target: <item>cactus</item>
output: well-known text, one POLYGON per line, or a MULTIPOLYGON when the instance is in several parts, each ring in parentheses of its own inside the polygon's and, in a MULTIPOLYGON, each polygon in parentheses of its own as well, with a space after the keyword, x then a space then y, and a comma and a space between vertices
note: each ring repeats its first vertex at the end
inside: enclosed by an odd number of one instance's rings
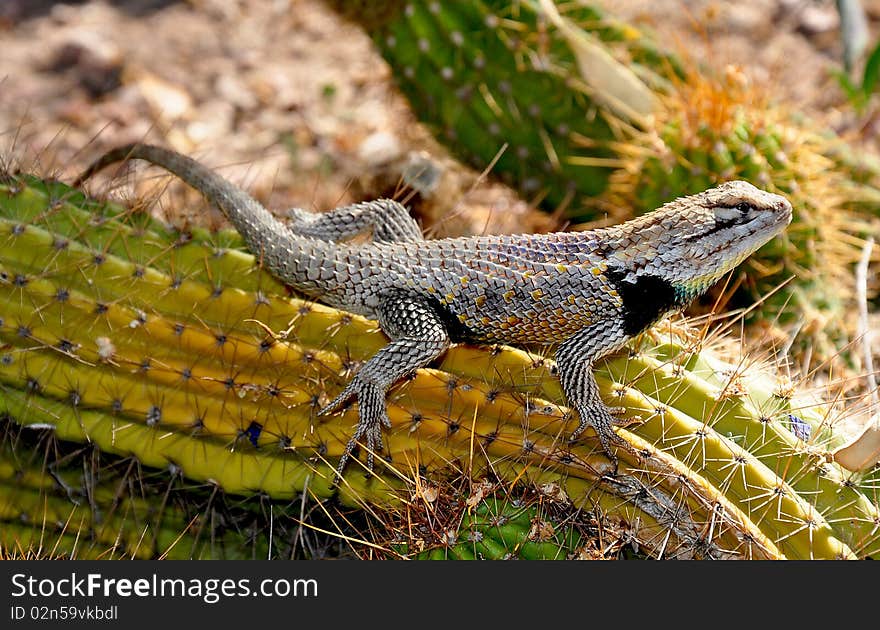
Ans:
POLYGON ((392 530, 412 532, 398 549, 402 556, 420 559, 561 559, 587 556, 612 557, 617 553, 614 549, 597 550, 589 543, 597 538, 597 526, 588 513, 572 511, 570 503, 558 485, 552 484, 517 496, 505 495, 493 484, 485 482, 475 485, 465 500, 449 500, 458 494, 448 488, 433 501, 426 501, 399 517, 400 524, 390 523, 392 530))
POLYGON ((62 185, 25 177, 6 177, 0 185, 0 410, 22 425, 52 426, 60 439, 92 443, 105 452, 135 457, 143 466, 164 469, 171 463, 190 479, 214 482, 230 494, 263 493, 280 501, 305 493, 317 499, 335 496, 344 504, 392 512, 406 508, 408 494, 423 481, 456 474, 531 487, 557 483, 575 510, 588 510, 622 525, 649 553, 701 557, 860 557, 880 555, 876 490, 822 457, 839 437, 825 420, 828 407, 781 396, 741 372, 713 357, 711 350, 670 329, 641 338, 628 355, 609 360, 597 374, 603 394, 643 422, 620 433, 645 455, 639 460, 623 452, 617 477, 593 435, 569 446, 564 438, 573 427, 550 362, 520 349, 459 346, 449 351, 438 368, 422 370, 389 393, 389 462, 370 475, 353 461, 339 487, 333 485, 333 469, 356 419, 354 409, 327 421, 314 413, 346 381, 354 368, 386 343, 374 322, 292 297, 242 249, 234 235, 196 230, 185 235, 115 204, 97 204, 62 185), (793 413, 812 427, 810 440, 797 438, 790 430, 793 413))
POLYGON ((846 350, 854 328, 850 269, 868 235, 876 235, 877 227, 849 210, 880 210, 880 166, 810 122, 746 87, 747 79, 733 70, 723 76, 682 61, 651 43, 651 36, 608 16, 590 2, 562 3, 545 0, 483 0, 465 3, 442 3, 429 0, 371 3, 384 9, 360 18, 347 0, 327 0, 343 14, 355 16, 367 28, 415 113, 451 150, 478 170, 488 169, 527 197, 572 222, 624 219, 655 208, 678 196, 694 193, 725 180, 741 178, 790 198, 796 211, 788 236, 761 249, 745 268, 749 274, 732 306, 749 304, 772 293, 753 312, 755 317, 787 326, 799 340, 794 349, 814 358, 814 365, 826 365, 846 350))
MULTIPOLYGON (((195 558, 226 559, 266 558, 272 541, 281 553, 289 541, 277 527, 270 542, 264 520, 258 514, 226 506, 216 495, 216 487, 187 488, 185 498, 177 476, 165 473, 143 474, 134 460, 109 461, 88 447, 62 453, 59 445, 36 431, 16 427, 3 423, 0 439, 0 552, 3 556, 96 559, 137 558, 191 559, 195 558)), ((276 506, 276 519, 284 514, 283 506, 276 506)))
MULTIPOLYGON (((553 209, 567 203, 582 218, 597 208, 591 200, 606 189, 609 175, 624 163, 616 148, 623 123, 607 115, 602 106, 612 104, 612 99, 602 100, 602 91, 578 79, 572 69, 577 63, 575 52, 539 9, 539 2, 503 2, 495 0, 461 3, 388 1, 368 4, 383 9, 364 13, 360 2, 330 0, 329 4, 365 27, 388 62, 400 87, 421 120, 427 122, 456 155, 480 170, 493 163, 493 172, 524 195, 553 209)), ((649 69, 649 64, 675 70, 675 60, 644 41, 638 30, 607 17, 598 8, 582 3, 569 3, 567 18, 582 24, 585 38, 606 44, 617 54, 626 55, 644 72, 661 79, 649 69)), ((616 75, 607 78, 602 87, 612 92, 630 72, 615 66, 616 75)), ((637 100, 651 101, 649 89, 636 87, 637 100)), ((627 111, 641 108, 630 102, 624 107, 627 111)), ((639 87, 638 79, 628 83, 639 87)))

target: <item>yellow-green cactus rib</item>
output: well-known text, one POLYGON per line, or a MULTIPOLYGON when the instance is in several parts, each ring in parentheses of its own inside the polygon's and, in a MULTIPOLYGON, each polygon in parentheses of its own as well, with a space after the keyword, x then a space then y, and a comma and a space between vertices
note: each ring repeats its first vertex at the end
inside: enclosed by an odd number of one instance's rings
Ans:
MULTIPOLYGON (((134 420, 168 429, 191 431, 196 429, 229 441, 240 439, 254 424, 260 427, 259 434, 249 439, 260 446, 319 450, 324 439, 319 428, 308 432, 294 427, 310 424, 314 409, 308 391, 295 390, 279 381, 254 380, 241 366, 232 377, 221 372, 203 376, 197 368, 180 367, 169 369, 168 360, 144 360, 144 344, 138 344, 136 353, 126 358, 125 351, 130 349, 129 337, 113 337, 114 355, 102 362, 98 350, 84 350, 92 336, 106 331, 93 331, 71 312, 78 300, 75 294, 68 295, 63 303, 71 329, 63 334, 65 352, 60 351, 58 339, 41 337, 39 327, 29 325, 23 335, 17 305, 26 304, 25 311, 41 313, 41 318, 52 316, 58 290, 46 282, 19 278, 18 287, 11 283, 8 301, 9 331, 0 330, 0 337, 24 351, 5 354, 0 365, 0 374, 14 385, 60 399, 76 400, 77 405, 87 408, 115 409, 134 420), (310 437, 304 442, 297 439, 301 434, 310 437)), ((534 452, 556 452, 555 442, 565 432, 559 407, 536 400, 537 408, 530 411, 502 392, 494 392, 477 382, 460 384, 447 374, 426 372, 410 385, 414 388, 425 387, 426 396, 415 392, 391 398, 389 412, 393 420, 412 424, 412 418, 418 414, 419 433, 443 439, 446 443, 421 454, 423 464, 441 465, 456 458, 451 446, 469 447, 468 429, 474 429, 483 441, 492 436, 491 451, 515 457, 527 441, 534 452), (436 421, 455 408, 475 417, 469 428, 467 416, 436 421), (447 434, 458 423, 465 425, 452 436, 447 434)), ((249 352, 226 353, 225 348, 238 342, 232 337, 213 353, 220 366, 232 362, 245 366, 249 352)), ((147 323, 131 328, 125 325, 132 317, 124 316, 122 331, 133 336, 141 331, 149 335, 147 323)), ((331 456, 344 441, 344 434, 325 449, 331 456)), ((213 338, 199 351, 208 352, 217 345, 213 338)), ((301 380, 320 382, 320 373, 310 379, 306 373, 301 380)), ((391 448, 396 448, 398 436, 391 437, 391 448)), ((150 316, 149 321, 156 324, 160 316, 150 316)), ((406 449, 406 435, 399 448, 406 449)), ((455 365, 454 351, 448 361, 455 365)), ((94 313, 90 305, 83 312, 94 313)), ((162 331, 170 328, 158 322, 162 331)))
MULTIPOLYGON (((657 414, 659 420, 640 427, 640 435, 666 451, 675 453, 678 459, 708 476, 730 496, 731 475, 737 474, 744 456, 755 457, 774 472, 787 486, 773 489, 773 497, 789 491, 807 498, 827 522, 846 521, 846 527, 838 529, 838 534, 851 548, 875 554, 880 543, 877 539, 877 503, 853 487, 852 475, 825 461, 829 446, 821 441, 821 433, 829 434, 828 428, 809 437, 802 433, 800 439, 789 428, 792 422, 803 422, 812 416, 812 425, 820 426, 824 419, 817 416, 817 407, 799 409, 779 396, 761 399, 759 389, 752 395, 751 382, 737 384, 730 376, 722 388, 711 384, 691 372, 685 380, 678 375, 681 368, 677 362, 662 363, 650 357, 639 357, 623 366, 610 366, 616 380, 641 390, 652 388, 656 400, 661 404, 703 420, 703 424, 727 440, 726 453, 719 464, 706 462, 705 440, 691 431, 678 431, 669 414, 657 414)), ((749 514, 763 500, 751 498, 749 514)), ((755 494, 756 488, 751 486, 745 496, 755 494)))
MULTIPOLYGON (((246 442, 231 449, 228 441, 219 442, 202 436, 176 434, 172 430, 146 427, 142 424, 118 419, 111 423, 106 415, 85 410, 72 413, 70 407, 50 399, 6 387, 0 410, 41 426, 52 425, 60 437, 81 441, 87 439, 108 451, 135 455, 144 465, 163 468, 172 465, 179 468, 188 476, 217 483, 229 492, 245 494, 264 492, 274 497, 290 497, 303 488, 316 497, 330 496, 332 490, 324 480, 333 473, 332 468, 301 460, 296 463, 251 449, 246 442)), ((581 508, 600 509, 607 515, 635 525, 645 548, 673 554, 688 543, 688 554, 700 552, 719 558, 723 554, 765 557, 782 557, 780 552, 765 540, 758 550, 757 541, 765 539, 759 530, 746 521, 741 524, 726 521, 714 512, 716 531, 704 541, 708 520, 699 522, 700 514, 689 512, 687 505, 670 510, 676 504, 667 498, 657 501, 662 492, 655 488, 636 504, 594 486, 596 481, 570 478, 568 484, 581 498, 581 508)), ((344 502, 387 501, 394 497, 385 480, 377 489, 377 480, 355 474, 340 492, 344 502)), ((613 483, 626 483, 629 489, 646 490, 647 485, 626 474, 613 483)), ((529 479, 536 476, 524 473, 521 464, 509 463, 511 471, 508 476, 529 479)), ((542 474, 535 478, 558 480, 559 474, 542 474)))
POLYGON ((51 425, 62 439, 90 442, 109 452, 134 456, 146 466, 162 468, 172 464, 193 480, 213 481, 230 493, 260 493, 286 499, 305 491, 319 499, 337 494, 346 504, 391 504, 414 475, 457 471, 476 477, 488 473, 508 482, 557 483, 579 508, 600 512, 636 529, 645 548, 666 555, 713 557, 845 557, 878 555, 877 507, 833 465, 816 468, 778 420, 789 413, 810 414, 782 398, 762 405, 717 396, 719 387, 707 385, 706 362, 666 340, 609 363, 598 375, 603 393, 646 421, 622 433, 649 456, 640 462, 624 454, 618 476, 609 478, 610 465, 592 435, 570 447, 564 438, 573 428, 549 362, 521 350, 455 347, 436 369, 422 370, 389 394, 389 466, 367 476, 354 461, 338 490, 332 486, 333 469, 355 422, 355 411, 320 422, 314 413, 385 340, 371 321, 287 297, 247 253, 234 251, 241 270, 217 283, 206 267, 196 266, 176 283, 166 258, 180 234, 153 223, 148 233, 128 228, 129 213, 119 212, 99 222, 61 220, 56 214, 68 204, 33 181, 12 180, 0 196, 0 410, 23 424, 51 425), (155 247, 146 264, 133 263, 126 252, 144 252, 155 247), (96 250, 92 226, 98 226, 104 240, 96 250), (277 288, 257 293, 252 286, 277 288))
POLYGON ((220 525, 196 511, 186 510, 168 500, 170 487, 167 480, 149 490, 143 477, 135 481, 130 476, 84 466, 82 458, 54 462, 39 450, 26 452, 14 444, 7 433, 0 448, 0 548, 7 554, 24 555, 31 553, 44 557, 100 558, 234 558, 267 557, 269 538, 252 531, 246 536, 229 517, 220 525), (130 484, 137 486, 139 492, 131 490, 130 484))
MULTIPOLYGON (((123 453, 133 452, 146 463, 156 465, 165 461, 153 462, 144 451, 149 446, 160 450, 163 457, 179 463, 187 474, 201 478, 217 478, 216 473, 205 471, 205 464, 220 462, 219 458, 208 462, 191 460, 189 456, 178 454, 173 446, 178 440, 172 440, 175 418, 184 418, 185 444, 194 441, 198 449, 199 440, 193 438, 195 412, 201 412, 197 435, 205 434, 213 424, 210 420, 210 404, 204 401, 205 395, 190 403, 193 409, 187 409, 185 400, 181 406, 175 406, 173 389, 165 389, 160 396, 152 386, 133 385, 129 390, 124 384, 136 379, 125 379, 123 374, 111 380, 109 396, 98 367, 64 364, 57 353, 42 356, 32 351, 4 355, 5 378, 19 387, 8 392, 7 404, 29 401, 33 405, 37 394, 53 394, 68 401, 75 400, 77 409, 96 405, 113 408, 116 400, 126 400, 114 413, 108 435, 100 436, 93 430, 88 432, 89 437, 103 447, 123 453), (147 428, 149 443, 131 435, 149 422, 152 410, 156 429, 147 428), (136 401, 129 406, 128 400, 133 394, 136 401), (135 443, 141 450, 128 450, 135 443), (97 400, 93 398, 92 389, 96 389, 97 400)), ((480 441, 487 440, 489 435, 502 453, 513 456, 522 451, 522 424, 525 419, 504 413, 501 419, 492 419, 489 414, 481 414, 480 426, 487 425, 480 441), (506 422, 512 425, 512 429, 497 429, 506 422)), ((223 471, 240 474, 239 482, 227 477, 220 479, 221 485, 231 491, 241 491, 241 484, 257 479, 258 488, 275 496, 285 490, 262 479, 262 475, 274 479, 274 470, 255 475, 253 470, 230 471, 226 462, 223 471)), ((249 435, 239 416, 232 416, 228 427, 218 426, 211 435, 219 435, 223 444, 247 452, 249 439, 258 439, 249 435)), ((313 440, 281 439, 276 432, 264 447, 261 460, 267 459, 269 453, 283 445, 286 450, 304 448, 312 452, 321 449, 313 440)), ((421 453, 421 462, 436 468, 461 457, 453 451, 446 452, 438 445, 432 445, 421 453)), ((420 431, 442 438, 450 432, 450 424, 426 416, 419 420, 420 431)), ((493 396, 492 409, 497 413, 507 408, 522 413, 522 405, 505 404, 504 395, 493 396)), ((345 441, 344 432, 328 443, 326 455, 338 456, 345 441)), ((392 416, 396 422, 405 426, 412 423, 413 412, 404 412, 392 407, 392 416)), ((429 397, 439 391, 451 391, 448 381, 438 387, 436 376, 430 380, 429 397)), ((84 412, 73 413, 72 429, 77 432, 86 423, 84 412)), ((403 452, 408 444, 404 435, 399 446, 396 435, 391 441, 392 449, 403 452)), ((466 429, 458 438, 459 451, 466 451, 468 437, 466 429)), ((288 481, 296 487, 303 483, 302 479, 288 475, 288 481)), ((269 418, 260 438, 271 435, 269 418)), ((347 491, 356 493, 363 499, 363 489, 345 487, 347 491)), ((326 486, 316 482, 312 490, 319 494, 326 486)), ((475 399, 486 401, 491 397, 481 392, 475 399)), ((290 423, 298 418, 292 412, 284 420, 290 423)), ((15 417, 23 416, 16 408, 8 408, 15 417)), ((513 461, 512 475, 521 466, 513 461)), ((537 453, 541 444, 537 442, 533 449, 537 453)), ((327 471, 317 473, 319 477, 326 477, 327 471)), ((67 436, 59 426, 59 435, 67 436)), ((58 423, 50 417, 49 422, 58 423)), ((300 464, 298 468, 309 468, 300 464)))
MULTIPOLYGON (((111 202, 98 202, 85 199, 81 193, 59 182, 45 183, 29 176, 0 182, 0 191, 7 196, 0 211, 0 216, 12 220, 9 230, 30 225, 39 226, 58 239, 55 255, 63 254, 67 241, 73 241, 78 247, 75 253, 67 253, 62 260, 67 264, 99 267, 104 256, 111 255, 122 258, 101 273, 111 276, 117 274, 123 277, 133 275, 139 266, 147 266, 166 274, 175 283, 191 278, 213 287, 222 287, 232 280, 241 290, 284 295, 283 285, 268 274, 255 273, 252 257, 242 253, 243 244, 239 235, 233 229, 213 232, 194 226, 184 233, 170 228, 151 218, 143 211, 135 211, 111 202)), ((21 262, 40 264, 25 257, 21 262)), ((123 290, 119 285, 108 289, 123 290)))
MULTIPOLYGON (((239 441, 213 439, 206 435, 156 428, 102 411, 73 408, 65 402, 1 385, 0 411, 26 426, 51 427, 61 439, 91 443, 108 452, 137 458, 145 466, 162 469, 172 466, 181 470, 188 477, 217 484, 229 493, 247 495, 262 492, 274 498, 284 499, 296 497, 303 491, 320 498, 333 496, 335 491, 331 483, 334 468, 317 457, 310 461, 292 453, 270 452, 250 448, 246 439, 239 441)), ((388 501, 393 492, 388 480, 365 479, 365 475, 356 475, 339 492, 340 498, 349 505, 372 501, 388 501)))
MULTIPOLYGON (((24 283, 25 278, 19 278, 18 284, 23 286, 17 286, 15 281, 12 282, 13 289, 28 293, 32 299, 36 294, 43 299, 51 301, 53 297, 57 295, 57 289, 42 287, 42 292, 39 291, 41 288, 38 281, 31 282, 28 278, 24 283)), ((219 430, 220 434, 223 435, 229 439, 229 436, 240 433, 245 429, 240 421, 240 417, 234 420, 226 431, 219 430)), ((36 381, 41 388, 45 386, 37 379, 31 377, 26 373, 20 373, 20 384, 33 388, 36 381)), ((159 405, 150 405, 148 406, 142 406, 138 409, 136 414, 142 418, 148 418, 151 410, 153 410, 159 405)), ((35 306, 34 311, 46 314, 50 313, 51 304, 40 304, 39 306, 32 304, 30 306, 35 306)), ((515 433, 508 439, 513 444, 518 444, 521 440, 515 433)), ((67 374, 60 382, 69 385, 74 380, 67 374)), ((154 395, 152 398, 153 402, 160 400, 165 400, 164 395, 158 396, 154 395)), ((82 330, 88 330, 88 326, 81 326, 77 324, 76 328, 82 330)), ((73 302, 72 295, 68 295, 65 301, 66 305, 68 301, 73 302)), ((134 321, 128 317, 123 317, 123 323, 127 322, 134 321)), ((490 429, 486 431, 490 434, 498 432, 493 430, 490 425, 490 429)), ((439 432, 443 432, 447 430, 444 426, 439 427, 439 432)), ((497 434, 495 438, 498 443, 501 443, 505 440, 499 439, 497 434)), ((130 366, 137 365, 137 361, 129 361, 130 366)), ((171 391, 167 392, 169 397, 168 402, 171 403, 171 397, 172 393, 171 391)), ((29 330, 28 335, 33 338, 34 332, 29 330)), ((139 330, 143 326, 135 326, 133 330, 139 330)), ((51 387, 52 383, 46 383, 45 387, 51 387)), ((428 424, 428 420, 422 420, 422 424, 428 424)), ((493 421, 490 418, 490 422, 499 423, 497 419, 493 421)), ((77 397, 82 395, 77 389, 77 397)), ((50 343, 46 343, 44 339, 44 345, 53 345, 50 343)), ((13 302, 20 303, 20 300, 12 300, 13 302)), ((481 417, 482 422, 486 422, 485 418, 481 417)), ((40 370, 35 370, 34 373, 40 373, 40 370)), ((107 404, 106 398, 102 404, 107 404)), ((123 380, 120 375, 119 381, 123 380)), ((448 385, 443 388, 449 389, 448 385)), ((68 340, 68 343, 75 343, 68 340)), ((498 404, 495 408, 501 407, 498 404)), ((218 380, 214 376, 214 381, 218 380)), ((502 438, 507 437, 502 434, 502 438)), ((17 237, 22 235, 18 233, 17 237)), ((69 396, 69 390, 66 390, 69 396)), ((158 369, 155 373, 159 373, 158 369)), ((60 393, 60 391, 55 393, 60 393)), ((21 326, 16 327, 20 328, 21 326)))
POLYGON ((159 545, 167 545, 170 557, 175 556, 173 542, 186 530, 186 523, 171 523, 171 528, 156 532, 150 532, 149 523, 144 523, 142 532, 135 527, 126 527, 126 516, 121 516, 104 520, 99 524, 93 524, 93 516, 88 506, 77 505, 64 498, 48 496, 41 492, 12 485, 0 484, 0 523, 3 523, 0 545, 9 548, 16 544, 26 548, 36 542, 34 535, 42 535, 41 547, 45 550, 55 550, 55 538, 66 554, 75 550, 71 534, 65 534, 65 529, 80 536, 84 555, 101 554, 118 557, 151 558, 161 554, 159 545), (28 523, 33 526, 31 537, 12 539, 9 535, 8 526, 17 522, 21 524, 28 523), (155 535, 155 540, 147 542, 142 539, 143 534, 155 535))
MULTIPOLYGON (((651 349, 609 361, 598 372, 600 387, 623 405, 646 420, 634 430, 643 440, 672 455, 688 469, 698 472, 757 523, 769 509, 777 509, 785 495, 802 496, 813 508, 801 517, 808 528, 818 514, 826 521, 845 523, 836 534, 864 554, 876 555, 880 549, 876 494, 863 490, 857 476, 825 462, 828 450, 820 435, 833 435, 820 406, 801 407, 799 402, 772 395, 758 387, 753 398, 748 382, 738 383, 736 376, 744 371, 731 365, 726 382, 711 384, 686 367, 694 355, 683 346, 670 356, 671 344, 658 345, 663 362, 650 356, 651 349), (792 415, 817 428, 815 436, 802 441, 789 429, 792 415)), ((563 396, 547 365, 539 367, 530 381, 540 386, 530 391, 536 396, 557 401, 563 396)), ((506 363, 509 374, 519 374, 535 364, 531 357, 511 353, 506 363), (517 358, 521 362, 518 370, 513 364, 517 358)), ((464 370, 473 371, 473 358, 458 365, 464 370)), ((722 364, 716 359, 712 377, 717 378, 722 364)), ((446 362, 444 367, 455 373, 457 365, 446 362)), ((712 354, 704 351, 701 363, 712 354)), ((768 378, 757 373, 756 380, 768 378)))
POLYGON ((324 333, 324 329, 321 329, 321 333, 323 334, 324 333))

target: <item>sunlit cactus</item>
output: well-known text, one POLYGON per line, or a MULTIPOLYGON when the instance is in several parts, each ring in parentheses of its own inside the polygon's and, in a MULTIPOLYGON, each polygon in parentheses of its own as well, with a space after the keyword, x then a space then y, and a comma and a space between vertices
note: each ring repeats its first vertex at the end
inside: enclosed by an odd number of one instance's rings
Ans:
POLYGON ((387 342, 372 321, 292 297, 228 234, 197 230, 184 234, 115 204, 97 204, 68 188, 33 178, 7 177, 0 189, 0 411, 23 425, 52 426, 60 439, 92 443, 104 451, 134 457, 145 466, 164 470, 171 464, 187 478, 215 483, 227 493, 289 499, 304 492, 316 499, 336 496, 345 504, 401 511, 415 487, 460 474, 535 487, 555 483, 578 510, 588 510, 634 527, 646 553, 704 557, 860 557, 880 554, 876 487, 824 460, 839 440, 827 418, 828 408, 785 395, 715 357, 703 341, 668 329, 642 338, 628 354, 609 361, 597 372, 604 397, 642 421, 620 432, 644 454, 640 459, 623 452, 617 477, 593 434, 570 446, 566 438, 573 426, 550 361, 521 350, 459 346, 449 351, 438 368, 422 370, 388 394, 393 428, 386 439, 390 460, 368 475, 360 462, 352 462, 338 487, 333 485, 333 470, 356 421, 356 409, 328 420, 315 415, 361 363, 387 342))

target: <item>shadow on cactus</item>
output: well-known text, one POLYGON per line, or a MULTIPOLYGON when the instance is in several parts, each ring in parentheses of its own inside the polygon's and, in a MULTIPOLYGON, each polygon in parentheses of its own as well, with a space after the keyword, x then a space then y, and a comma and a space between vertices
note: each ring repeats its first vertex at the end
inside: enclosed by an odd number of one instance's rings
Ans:
POLYGON ((196 483, 182 476, 179 468, 171 464, 161 469, 142 466, 136 458, 111 455, 90 444, 59 441, 51 429, 17 425, 8 418, 0 419, 0 558, 41 559, 290 559, 353 556, 358 546, 345 540, 357 541, 358 531, 366 528, 364 515, 331 503, 313 512, 302 500, 277 500, 263 494, 237 496, 225 493, 215 482, 196 483), (320 530, 332 530, 344 536, 320 535, 320 530))

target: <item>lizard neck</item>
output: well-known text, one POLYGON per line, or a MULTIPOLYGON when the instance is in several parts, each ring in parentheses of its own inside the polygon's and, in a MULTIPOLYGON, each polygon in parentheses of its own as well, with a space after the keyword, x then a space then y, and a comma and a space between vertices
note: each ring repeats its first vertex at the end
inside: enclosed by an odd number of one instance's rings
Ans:
POLYGON ((604 273, 620 296, 622 303, 623 332, 630 337, 637 335, 666 315, 682 308, 691 301, 692 297, 668 280, 659 276, 649 274, 637 275, 634 280, 628 279, 628 272, 621 268, 609 267, 604 273))

